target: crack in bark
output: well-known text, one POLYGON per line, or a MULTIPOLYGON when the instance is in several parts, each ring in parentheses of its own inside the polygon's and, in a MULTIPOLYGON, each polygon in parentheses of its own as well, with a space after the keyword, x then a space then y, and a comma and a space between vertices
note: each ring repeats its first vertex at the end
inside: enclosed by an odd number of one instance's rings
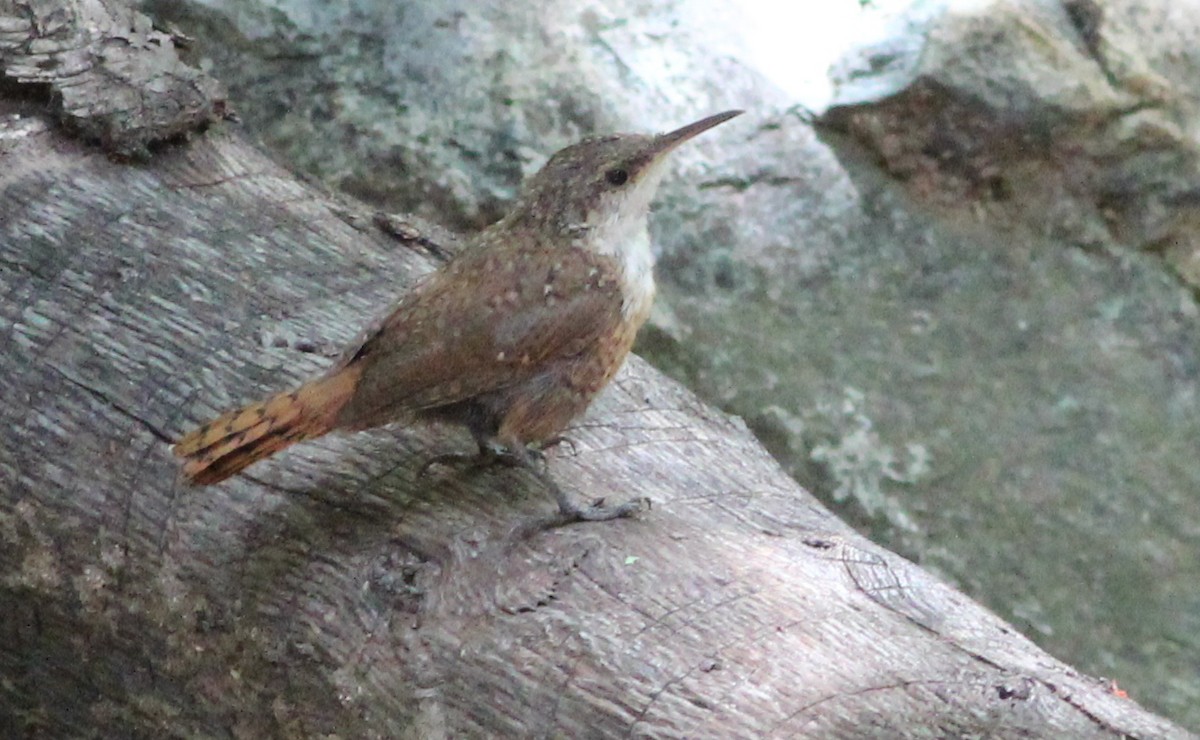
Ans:
POLYGON ((168 435, 153 424, 112 399, 104 392, 93 387, 52 363, 47 363, 44 365, 73 385, 84 391, 103 404, 136 423, 160 441, 168 445, 174 444, 174 440, 168 435))

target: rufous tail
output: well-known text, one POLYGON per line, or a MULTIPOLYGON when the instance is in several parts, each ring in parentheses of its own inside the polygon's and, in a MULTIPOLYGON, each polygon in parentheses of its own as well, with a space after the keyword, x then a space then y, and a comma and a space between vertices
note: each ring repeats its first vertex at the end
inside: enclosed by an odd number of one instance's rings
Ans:
POLYGON ((300 441, 324 435, 335 427, 338 413, 353 394, 359 374, 355 368, 345 368, 337 373, 314 380, 293 391, 278 394, 264 401, 228 412, 183 436, 172 448, 173 454, 183 459, 183 475, 191 483, 197 485, 215 484, 241 471, 250 465, 300 441))

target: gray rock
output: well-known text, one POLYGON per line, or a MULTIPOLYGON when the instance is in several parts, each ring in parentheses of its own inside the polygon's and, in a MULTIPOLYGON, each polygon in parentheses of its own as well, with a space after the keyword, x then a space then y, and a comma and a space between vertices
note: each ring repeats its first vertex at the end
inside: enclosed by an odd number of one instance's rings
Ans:
POLYGON ((585 135, 617 128, 656 129, 731 107, 762 108, 773 95, 741 61, 736 37, 722 31, 733 24, 733 9, 722 0, 695 0, 672 7, 625 2, 586 6, 566 1, 523 6, 506 3, 447 4, 370 1, 348 3, 292 2, 264 4, 234 0, 209 0, 188 4, 148 2, 145 6, 193 29, 198 38, 227 39, 223 45, 209 44, 202 49, 243 104, 240 110, 252 129, 296 166, 370 202, 433 217, 450 226, 476 229, 496 219, 524 176, 536 170, 550 153, 585 135))

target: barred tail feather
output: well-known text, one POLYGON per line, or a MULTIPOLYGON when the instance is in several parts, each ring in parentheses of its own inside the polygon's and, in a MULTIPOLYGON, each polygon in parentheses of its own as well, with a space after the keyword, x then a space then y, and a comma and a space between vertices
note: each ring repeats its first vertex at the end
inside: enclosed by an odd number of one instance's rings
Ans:
POLYGON ((208 485, 220 482, 238 473, 250 465, 300 441, 324 435, 335 427, 339 411, 352 395, 358 379, 358 371, 347 368, 339 372, 313 381, 293 391, 278 394, 264 401, 228 412, 185 435, 172 448, 173 454, 183 459, 183 475, 193 485, 208 485))

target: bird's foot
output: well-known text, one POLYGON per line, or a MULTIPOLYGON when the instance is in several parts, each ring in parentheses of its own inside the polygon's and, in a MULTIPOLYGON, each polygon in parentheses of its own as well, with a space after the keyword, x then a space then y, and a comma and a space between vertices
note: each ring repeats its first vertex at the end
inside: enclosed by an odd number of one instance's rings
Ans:
POLYGON ((481 442, 478 454, 450 453, 438 455, 425 462, 419 470, 418 477, 426 477, 432 468, 439 465, 454 466, 467 466, 476 470, 497 466, 526 468, 551 491, 558 506, 558 512, 550 517, 530 523, 529 532, 585 521, 592 522, 632 517, 651 508, 651 499, 644 497, 635 498, 617 505, 606 505, 603 498, 594 499, 589 505, 582 505, 572 500, 549 474, 545 451, 563 443, 569 444, 574 452, 575 444, 567 437, 555 437, 536 445, 515 447, 504 446, 493 441, 481 442))
POLYGON ((565 490, 554 481, 549 474, 543 473, 538 476, 553 494, 560 510, 550 526, 555 526, 584 521, 604 521, 621 518, 628 518, 651 508, 651 499, 644 497, 635 498, 618 505, 606 506, 603 498, 594 499, 588 506, 581 505, 570 498, 565 490))
POLYGON ((560 516, 564 519, 563 523, 569 523, 581 521, 606 521, 614 519, 631 517, 643 511, 648 511, 652 506, 651 500, 646 497, 633 498, 619 505, 605 506, 603 498, 594 499, 589 506, 583 506, 569 499, 560 491, 556 493, 560 516))
POLYGON ((541 442, 535 446, 530 448, 531 452, 540 456, 547 451, 565 443, 570 448, 572 457, 578 455, 578 448, 572 439, 564 435, 557 435, 541 442))
POLYGON ((418 470, 417 477, 422 478, 427 477, 430 473, 431 469, 438 466, 443 466, 454 467, 470 463, 474 464, 478 464, 478 456, 461 453, 448 453, 436 455, 425 461, 418 470))
POLYGON ((581 522, 605 521, 632 517, 651 508, 650 498, 636 498, 616 506, 605 506, 602 499, 595 499, 590 506, 582 506, 572 501, 555 484, 548 484, 552 488, 560 509, 553 514, 525 521, 515 528, 513 535, 515 540, 522 540, 547 530, 581 522))
POLYGON ((524 455, 498 444, 481 444, 477 454, 459 453, 447 453, 436 455, 425 462, 418 471, 418 477, 427 477, 434 466, 458 467, 462 466, 474 470, 482 470, 498 465, 506 467, 530 467, 532 461, 544 464, 544 456, 540 450, 526 450, 524 455))

